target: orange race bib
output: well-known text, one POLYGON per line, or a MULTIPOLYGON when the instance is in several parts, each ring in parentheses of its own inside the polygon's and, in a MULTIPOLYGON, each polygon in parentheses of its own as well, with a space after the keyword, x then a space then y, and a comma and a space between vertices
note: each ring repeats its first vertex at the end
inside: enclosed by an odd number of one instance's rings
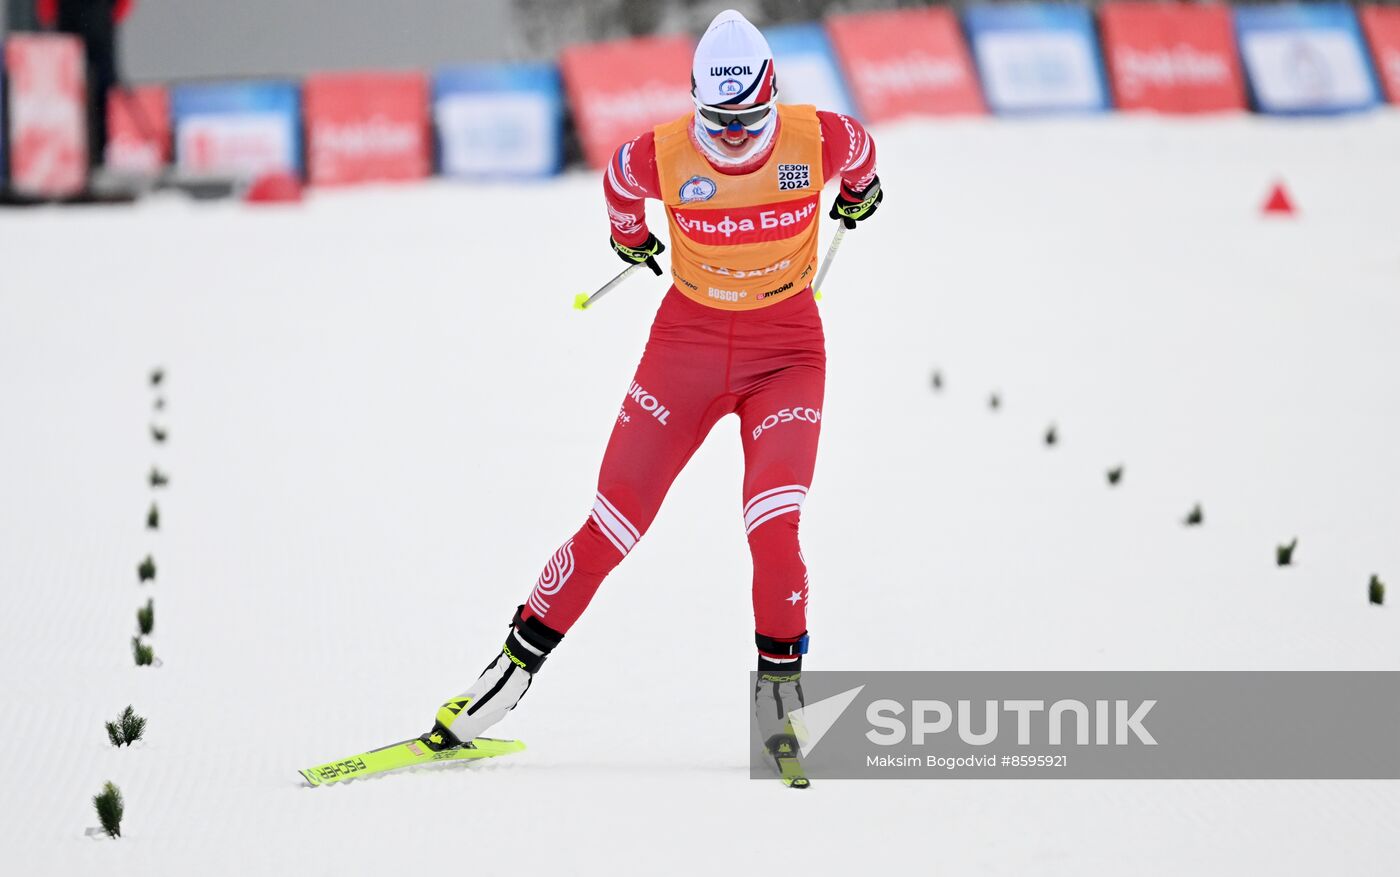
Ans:
POLYGON ((656 166, 670 228, 670 261, 674 283, 683 294, 701 304, 725 310, 745 310, 769 306, 804 291, 813 280, 816 268, 822 169, 821 128, 814 106, 777 106, 781 126, 769 158, 759 169, 743 175, 725 175, 715 170, 691 142, 692 114, 655 128, 656 166))

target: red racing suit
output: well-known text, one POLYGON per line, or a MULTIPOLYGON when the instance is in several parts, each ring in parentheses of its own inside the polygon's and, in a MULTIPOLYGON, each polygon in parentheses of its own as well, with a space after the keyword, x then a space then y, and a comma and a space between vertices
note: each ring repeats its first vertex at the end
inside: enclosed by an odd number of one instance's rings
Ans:
POLYGON ((602 463, 595 500, 586 522, 553 554, 528 597, 523 613, 564 634, 586 607, 604 578, 634 547, 651 524, 671 484, 720 417, 738 414, 745 461, 742 514, 753 561, 753 608, 762 656, 778 662, 797 660, 792 650, 763 646, 764 639, 793 643, 805 635, 808 577, 798 538, 801 508, 811 483, 818 443, 825 378, 825 348, 821 321, 810 288, 815 270, 820 191, 825 181, 838 174, 852 194, 866 188, 875 175, 875 149, 866 131, 848 116, 801 107, 779 106, 776 134, 766 149, 742 166, 720 168, 705 159, 688 114, 620 146, 603 179, 613 236, 622 243, 636 246, 648 238, 643 198, 664 200, 671 230, 670 256, 674 281, 658 311, 640 364, 625 396, 602 463))

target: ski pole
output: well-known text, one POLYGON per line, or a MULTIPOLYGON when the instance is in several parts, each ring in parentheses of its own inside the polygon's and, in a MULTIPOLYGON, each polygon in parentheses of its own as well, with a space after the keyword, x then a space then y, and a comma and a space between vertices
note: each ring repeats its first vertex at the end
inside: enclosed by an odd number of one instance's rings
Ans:
POLYGON ((814 298, 820 300, 822 296, 821 287, 833 260, 847 230, 844 224, 840 224, 832 240, 813 286, 814 298))
POLYGON ((585 293, 579 293, 575 298, 573 304, 574 309, 585 310, 595 302, 623 281, 639 268, 647 266, 647 262, 639 262, 628 266, 600 288, 591 294, 585 293))

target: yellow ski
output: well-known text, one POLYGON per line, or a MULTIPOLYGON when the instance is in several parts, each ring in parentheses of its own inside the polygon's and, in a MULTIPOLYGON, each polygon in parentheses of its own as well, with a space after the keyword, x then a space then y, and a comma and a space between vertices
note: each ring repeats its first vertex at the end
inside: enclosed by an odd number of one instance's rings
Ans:
POLYGON ((488 758, 524 751, 525 745, 522 741, 480 737, 459 747, 447 748, 433 748, 438 744, 426 735, 298 771, 302 777, 313 787, 367 777, 410 766, 460 760, 488 758))

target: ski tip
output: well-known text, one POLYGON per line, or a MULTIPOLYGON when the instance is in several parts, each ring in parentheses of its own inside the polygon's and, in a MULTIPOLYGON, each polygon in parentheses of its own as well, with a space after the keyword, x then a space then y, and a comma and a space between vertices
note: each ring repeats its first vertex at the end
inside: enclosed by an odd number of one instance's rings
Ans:
POLYGON ((321 784, 314 776, 310 769, 298 770, 299 775, 303 778, 310 787, 319 787, 321 784))
POLYGON ((784 785, 789 788, 802 789, 810 788, 810 781, 805 775, 783 779, 784 785))
POLYGON ((587 309, 587 302, 590 296, 590 293, 578 293, 573 300, 573 309, 581 311, 587 309))

